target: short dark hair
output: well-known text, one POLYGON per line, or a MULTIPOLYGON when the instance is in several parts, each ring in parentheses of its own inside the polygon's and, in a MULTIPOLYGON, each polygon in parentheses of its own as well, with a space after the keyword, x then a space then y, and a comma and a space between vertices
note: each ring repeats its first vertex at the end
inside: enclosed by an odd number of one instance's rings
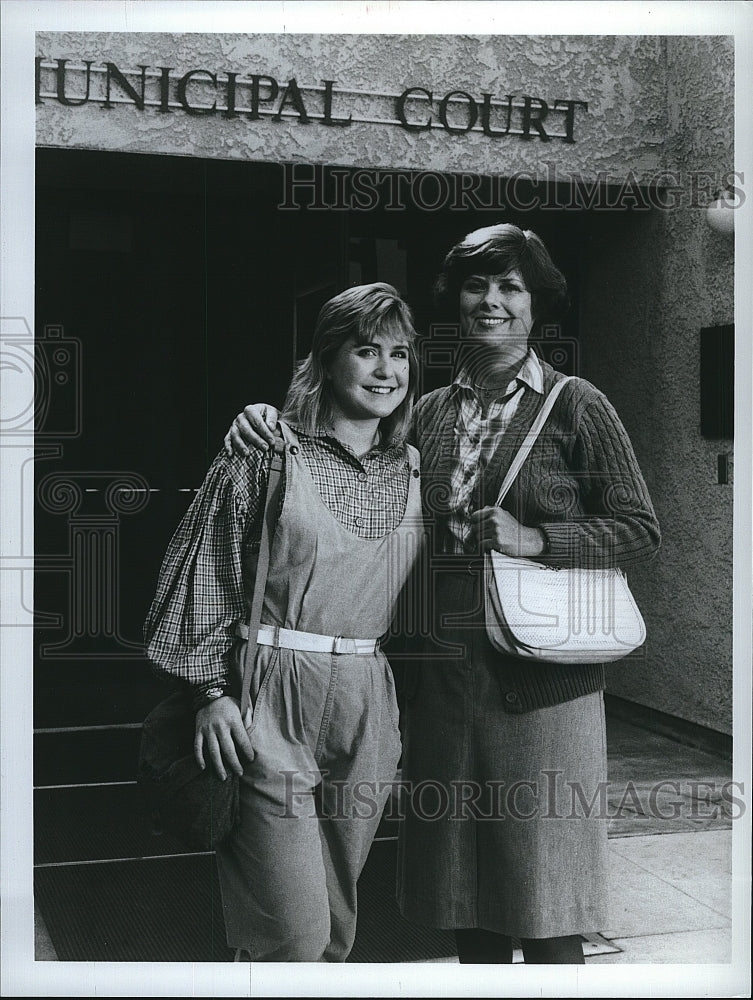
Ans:
POLYGON ((505 274, 514 269, 519 271, 532 298, 532 313, 536 327, 545 321, 558 319, 568 306, 567 280, 553 262, 542 240, 530 230, 523 230, 512 224, 504 223, 478 229, 470 233, 450 250, 443 263, 442 269, 435 282, 434 291, 437 305, 456 314, 458 310, 460 289, 466 278, 472 274, 505 274))
POLYGON ((314 330, 311 353, 298 367, 291 381, 283 408, 283 415, 298 422, 309 433, 325 428, 332 420, 330 385, 326 377, 328 365, 341 346, 351 337, 363 344, 372 342, 379 334, 406 344, 408 349, 409 371, 408 391, 406 397, 390 416, 383 419, 380 424, 386 440, 392 443, 402 442, 409 430, 418 379, 418 364, 415 346, 416 333, 410 308, 392 285, 378 282, 348 288, 325 303, 320 311, 314 330))

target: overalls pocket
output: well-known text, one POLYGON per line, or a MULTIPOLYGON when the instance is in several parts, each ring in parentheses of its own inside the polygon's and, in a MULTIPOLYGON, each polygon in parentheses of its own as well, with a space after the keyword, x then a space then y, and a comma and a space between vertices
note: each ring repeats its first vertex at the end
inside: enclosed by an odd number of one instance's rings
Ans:
MULTIPOLYGON (((280 652, 279 648, 271 648, 271 655, 266 663, 264 653, 260 656, 257 649, 256 659, 251 673, 250 688, 250 723, 246 730, 250 732, 254 726, 269 680, 279 661, 280 652)), ((237 675, 242 677, 244 659, 246 652, 247 640, 237 639, 232 654, 237 675)), ((261 647, 262 652, 270 647, 261 647)))
POLYGON ((392 669, 386 657, 384 657, 383 661, 384 693, 385 697, 386 707, 394 727, 399 730, 399 710, 397 697, 395 680, 392 669))

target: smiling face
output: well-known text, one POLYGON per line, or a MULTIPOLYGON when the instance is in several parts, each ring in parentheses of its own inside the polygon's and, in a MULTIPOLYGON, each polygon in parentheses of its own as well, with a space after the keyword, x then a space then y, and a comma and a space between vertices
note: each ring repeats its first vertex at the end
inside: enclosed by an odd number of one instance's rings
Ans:
POLYGON ((367 343, 359 343, 354 336, 349 338, 340 346, 327 368, 333 408, 335 418, 342 417, 348 420, 379 420, 389 416, 405 400, 409 385, 409 352, 407 344, 397 341, 391 337, 377 334, 367 343))
POLYGON ((528 339, 533 323, 531 295, 519 271, 513 269, 505 274, 474 273, 468 276, 460 286, 459 307, 461 332, 464 338, 471 340, 480 346, 487 346, 498 358, 511 366, 524 358, 528 349, 528 339))

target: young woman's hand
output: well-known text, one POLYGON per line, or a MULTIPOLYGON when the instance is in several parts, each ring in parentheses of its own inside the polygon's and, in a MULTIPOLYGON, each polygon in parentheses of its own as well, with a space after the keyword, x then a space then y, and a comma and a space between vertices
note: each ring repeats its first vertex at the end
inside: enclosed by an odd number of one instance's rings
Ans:
POLYGON ((538 528, 525 527, 508 512, 497 506, 483 507, 472 513, 469 518, 476 539, 482 551, 493 549, 514 557, 529 557, 534 558, 544 552, 546 542, 543 531, 538 528))
POLYGON ((279 412, 275 407, 269 404, 248 404, 241 413, 237 415, 224 439, 225 450, 230 458, 233 454, 248 455, 250 447, 262 450, 266 450, 274 444, 274 430, 277 424, 279 412))
POLYGON ((225 780, 229 772, 241 775, 244 769, 240 757, 245 757, 249 763, 254 759, 254 753, 241 716, 238 701, 230 696, 223 696, 203 707, 197 713, 196 718, 194 752, 197 763, 204 770, 208 758, 221 780, 225 780))

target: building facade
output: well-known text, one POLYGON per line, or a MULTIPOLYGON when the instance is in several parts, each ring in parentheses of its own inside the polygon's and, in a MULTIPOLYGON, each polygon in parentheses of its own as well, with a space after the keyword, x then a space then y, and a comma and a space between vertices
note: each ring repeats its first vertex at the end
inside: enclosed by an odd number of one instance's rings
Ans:
POLYGON ((424 339, 425 388, 448 376, 432 339, 442 326, 430 300, 432 280, 449 245, 477 226, 508 220, 540 233, 571 284, 572 310, 541 348, 554 364, 591 380, 612 400, 632 439, 662 526, 663 548, 655 561, 629 577, 648 626, 645 648, 608 669, 611 695, 727 735, 732 733, 732 577, 733 442, 731 425, 734 240, 708 223, 707 207, 725 187, 745 198, 734 158, 734 47, 728 36, 630 36, 268 35, 44 32, 37 35, 37 339, 43 346, 52 385, 66 356, 70 400, 53 393, 40 426, 37 607, 54 617, 39 633, 41 691, 64 671, 86 684, 96 675, 117 683, 139 660, 139 635, 166 543, 238 408, 252 400, 280 401, 295 360, 304 354, 319 304, 350 282, 392 281, 411 301, 424 339))

